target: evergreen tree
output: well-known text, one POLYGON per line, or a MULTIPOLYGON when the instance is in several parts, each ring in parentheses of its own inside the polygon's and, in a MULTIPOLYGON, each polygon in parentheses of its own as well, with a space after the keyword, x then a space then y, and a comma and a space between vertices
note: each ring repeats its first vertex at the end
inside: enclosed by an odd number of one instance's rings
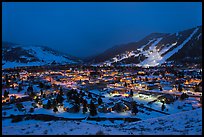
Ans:
POLYGON ((98 103, 100 106, 103 102, 100 96, 98 99, 98 103))
POLYGON ((83 106, 83 113, 84 115, 87 111, 87 107, 85 106, 83 106))
POLYGON ((85 100, 83 100, 83 113, 84 115, 87 111, 87 101, 85 100))
POLYGON ((82 103, 83 99, 80 95, 79 99, 80 103, 82 103))
POLYGON ((68 91, 66 94, 67 100, 69 100, 71 96, 71 91, 68 91))
POLYGON ((120 103, 116 103, 115 105, 115 109, 117 112, 121 112, 122 110, 122 105, 121 107, 120 103))
POLYGON ((179 78, 183 78, 184 76, 184 71, 180 72, 179 71, 178 76, 179 78))
POLYGON ((23 104, 21 103, 16 103, 16 106, 19 111, 23 110, 21 109, 24 108, 23 104))
POLYGON ((80 105, 76 104, 74 104, 74 112, 79 112, 80 110, 80 105))
POLYGON ((41 88, 40 93, 42 96, 43 94, 43 90, 41 88))
POLYGON ((21 92, 19 91, 23 90, 22 87, 22 86, 23 85, 19 84, 17 92, 21 92))
POLYGON ((80 105, 80 101, 79 97, 75 95, 74 98, 76 104, 79 105, 80 105))
POLYGON ((133 90, 131 88, 130 93, 130 97, 133 97, 133 90))
POLYGON ((32 97, 32 99, 35 95, 35 94, 32 90, 30 93, 30 97, 32 97))
POLYGON ((46 106, 47 106, 47 109, 50 109, 51 107, 51 101, 49 99, 46 106))
POLYGON ((56 113, 57 111, 58 113, 58 111, 57 107, 54 107, 53 111, 56 113))
POLYGON ((29 112, 32 113, 34 112, 34 108, 30 108, 29 112))
POLYGON ((59 93, 60 95, 64 95, 63 92, 62 87, 60 87, 60 92, 59 93))
POLYGON ((82 92, 82 97, 86 95, 84 94, 86 93, 82 92))
POLYGON ((4 90, 4 98, 10 97, 8 96, 9 92, 6 91, 8 90, 4 90))
POLYGON ((64 99, 61 94, 57 94, 56 100, 58 104, 59 102, 61 104, 62 103, 64 99))
POLYGON ((5 75, 6 86, 9 86, 8 78, 8 74, 5 75))
POLYGON ((184 100, 185 98, 185 93, 182 93, 180 97, 181 100, 184 100))
POLYGON ((178 86, 178 90, 180 93, 183 89, 182 90, 182 85, 180 83, 178 86))
POLYGON ((39 86, 41 89, 44 87, 44 84, 41 82, 40 81, 39 86))
POLYGON ((97 111, 95 106, 92 100, 91 99, 90 106, 90 115, 93 116, 97 115, 97 111))
POLYGON ((138 110, 137 105, 135 101, 133 101, 132 104, 132 109, 131 110, 132 114, 136 115, 138 112, 138 110))
POLYGON ((30 85, 27 89, 27 92, 33 92, 33 86, 30 85))
POLYGON ((182 95, 180 97, 181 100, 185 100, 184 99, 189 97, 186 93, 182 93, 182 95))
POLYGON ((52 105, 54 107, 58 106, 57 105, 57 103, 56 99, 54 99, 52 105))
POLYGON ((46 98, 46 94, 44 92, 43 97, 44 98, 46 98))
POLYGON ((161 110, 164 111, 165 107, 164 102, 161 107, 161 110))
POLYGON ((83 99, 82 103, 83 105, 87 105, 87 103, 86 99, 83 99))
POLYGON ((88 94, 89 99, 90 98, 92 98, 92 96, 90 92, 88 94))

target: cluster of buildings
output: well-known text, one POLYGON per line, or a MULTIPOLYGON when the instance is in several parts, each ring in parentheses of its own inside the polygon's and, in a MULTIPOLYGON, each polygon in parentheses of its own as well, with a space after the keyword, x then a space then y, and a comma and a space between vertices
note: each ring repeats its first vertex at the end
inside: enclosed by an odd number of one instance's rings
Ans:
POLYGON ((100 96, 103 100, 107 100, 104 98, 108 93, 111 97, 115 96, 130 97, 130 90, 133 94, 159 95, 163 95, 171 100, 167 93, 173 96, 180 96, 184 92, 191 96, 200 96, 202 99, 202 70, 194 68, 188 69, 189 68, 184 69, 173 67, 172 66, 168 67, 141 68, 139 67, 94 67, 86 66, 84 67, 65 67, 65 69, 50 68, 48 69, 39 68, 30 70, 31 69, 23 68, 16 70, 4 70, 2 74, 2 104, 10 103, 10 99, 15 96, 15 100, 16 99, 23 97, 28 100, 29 93, 27 92, 27 88, 32 85, 34 87, 33 91, 37 93, 36 96, 38 95, 42 97, 40 89, 44 91, 43 92, 47 96, 59 93, 62 88, 65 95, 72 89, 76 90, 79 93, 84 92, 85 99, 89 100, 90 98, 87 99, 88 94, 92 95, 92 99, 98 107, 98 111, 103 112, 111 112, 118 104, 122 106, 122 111, 130 110, 128 104, 122 103, 120 99, 115 103, 110 101, 103 104, 101 106, 97 105, 97 101, 100 96), (10 91, 9 98, 5 98, 3 94, 4 94, 5 90, 10 91), (44 87, 43 88, 39 86, 39 83, 43 83, 44 87), (97 90, 97 92, 89 92, 94 90, 97 90), (20 91, 19 87, 23 88, 20 91), (177 88, 181 87, 181 90, 177 88))

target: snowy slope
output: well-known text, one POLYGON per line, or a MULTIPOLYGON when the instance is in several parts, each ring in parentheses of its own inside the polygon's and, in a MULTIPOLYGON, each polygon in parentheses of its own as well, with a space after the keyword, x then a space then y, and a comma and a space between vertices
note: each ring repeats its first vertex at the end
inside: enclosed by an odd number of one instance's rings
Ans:
POLYGON ((67 62, 74 63, 74 61, 70 60, 69 60, 66 58, 62 56, 56 55, 49 51, 46 51, 46 53, 42 47, 21 47, 24 49, 28 51, 28 53, 35 55, 37 57, 38 57, 39 60, 43 60, 45 62, 51 63, 53 60, 57 62, 67 62))
MULTIPOLYGON (((202 34, 201 29, 202 31, 202 26, 191 29, 182 31, 177 33, 161 35, 160 33, 151 34, 151 35, 146 37, 140 41, 132 44, 129 44, 115 48, 109 50, 103 54, 99 55, 105 58, 106 56, 110 56, 111 57, 107 59, 102 62, 97 62, 93 65, 101 65, 105 64, 107 65, 118 64, 120 65, 131 64, 139 66, 156 66, 166 62, 167 61, 173 56, 175 60, 176 59, 174 56, 176 53, 178 57, 177 61, 178 60, 187 58, 185 57, 187 54, 187 56, 191 56, 190 51, 185 51, 185 49, 188 50, 192 50, 193 52, 192 56, 195 57, 193 56, 201 57, 199 48, 203 47, 202 46, 202 42, 201 36, 202 34), (179 55, 182 48, 182 54, 180 59, 179 55), (196 50, 199 50, 197 55, 196 50), (115 52, 119 53, 120 54, 115 54, 115 52), (183 55, 186 54, 184 57, 183 55), (111 56, 114 55, 113 57, 111 56)), ((98 57, 96 57, 96 61, 98 57)), ((103 59, 98 59, 101 60, 103 59)))
POLYGON ((159 62, 162 63, 163 63, 174 54, 180 50, 192 37, 198 30, 198 28, 196 28, 190 36, 185 40, 184 40, 182 44, 181 44, 173 50, 164 55, 161 61, 159 62))
POLYGON ((199 109, 183 112, 178 113, 167 116, 159 117, 137 122, 134 122, 130 124, 126 124, 124 127, 124 129, 135 131, 142 131, 138 134, 142 134, 153 135, 151 134, 158 135, 201 135, 202 133, 202 108, 199 108, 199 109))
POLYGON ((2 134, 5 135, 62 135, 93 135, 100 134, 96 132, 102 131, 102 134, 111 135, 202 135, 202 108, 198 109, 179 113, 161 117, 149 119, 147 120, 129 123, 118 123, 118 125, 111 126, 104 126, 100 124, 96 124, 99 122, 92 123, 85 121, 56 121, 42 122, 33 120, 25 121, 20 122, 11 124, 11 120, 7 119, 8 120, 2 120, 2 134))
POLYGON ((53 63, 65 64, 67 63, 69 64, 78 63, 81 61, 75 57, 73 57, 64 53, 61 53, 52 49, 42 46, 26 46, 18 45, 12 44, 14 45, 3 45, 2 50, 2 68, 11 68, 19 66, 36 66, 45 65, 53 63))

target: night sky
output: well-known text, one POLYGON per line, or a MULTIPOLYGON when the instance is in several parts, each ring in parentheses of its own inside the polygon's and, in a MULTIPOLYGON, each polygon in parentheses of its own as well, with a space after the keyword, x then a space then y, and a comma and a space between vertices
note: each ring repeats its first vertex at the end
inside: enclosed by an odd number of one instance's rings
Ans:
POLYGON ((171 33, 195 27, 202 24, 202 2, 152 2, 128 2, 130 3, 122 2, 118 3, 104 2, 100 3, 88 2, 83 3, 65 2, 67 3, 59 2, 44 2, 46 3, 38 2, 27 2, 29 3, 21 2, 16 3, 14 2, 7 2, 9 3, 2 2, 2 40, 27 45, 44 45, 72 55, 82 57, 94 55, 100 53, 113 46, 136 41, 153 32, 162 32, 171 33))

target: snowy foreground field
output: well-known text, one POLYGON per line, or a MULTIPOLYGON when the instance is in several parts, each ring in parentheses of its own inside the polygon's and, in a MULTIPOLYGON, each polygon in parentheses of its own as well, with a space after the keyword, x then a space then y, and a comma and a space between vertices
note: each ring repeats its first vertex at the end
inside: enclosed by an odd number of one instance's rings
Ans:
POLYGON ((202 107, 197 109, 178 113, 166 116, 159 117, 141 121, 129 123, 123 123, 115 121, 114 123, 109 121, 97 122, 92 122, 84 120, 82 121, 53 121, 45 122, 34 120, 30 120, 14 123, 11 124, 11 119, 2 120, 2 134, 5 135, 98 135, 102 134, 109 135, 202 135, 202 107))

